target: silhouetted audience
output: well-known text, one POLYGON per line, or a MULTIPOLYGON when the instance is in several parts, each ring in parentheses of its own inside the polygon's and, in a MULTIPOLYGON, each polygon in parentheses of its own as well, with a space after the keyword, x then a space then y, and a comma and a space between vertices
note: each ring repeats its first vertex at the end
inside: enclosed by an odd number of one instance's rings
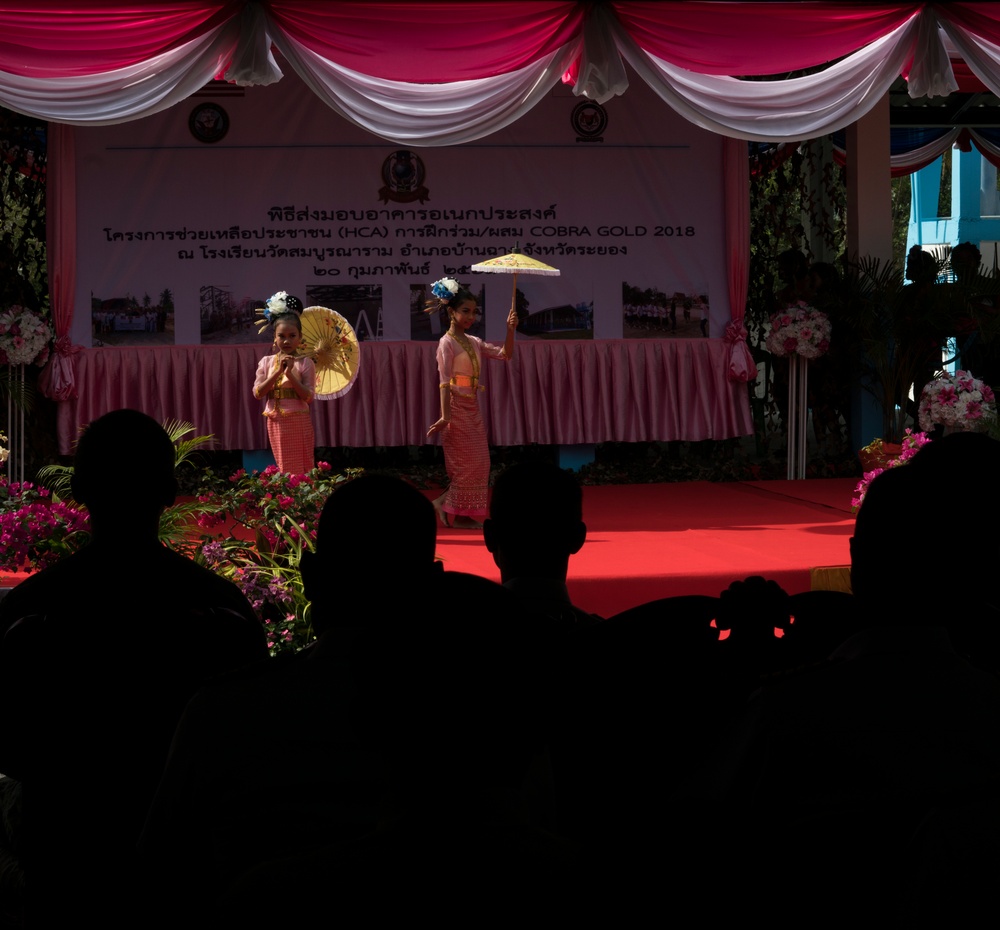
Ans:
POLYGON ((429 591, 435 609, 389 631, 359 685, 364 692, 365 728, 388 768, 389 784, 379 824, 364 836, 256 867, 238 882, 222 901, 221 916, 242 926, 302 925, 325 906, 336 906, 348 914, 367 913, 377 921, 411 920, 413 914, 433 914, 437 922, 517 921, 529 912, 577 914, 584 899, 577 879, 582 870, 573 845, 537 824, 535 789, 543 782, 536 769, 544 764, 546 680, 534 646, 539 621, 520 610, 513 595, 487 580, 460 573, 444 572, 429 591), (273 874, 295 875, 303 881, 294 900, 260 901, 260 884, 273 874))
POLYGON ((484 523, 483 532, 485 543, 501 573, 501 583, 538 613, 547 617, 560 626, 591 625, 601 619, 572 605, 566 585, 569 559, 581 549, 585 542, 587 529, 582 517, 582 490, 572 472, 544 463, 512 465, 497 477, 490 502, 490 516, 484 523))
POLYGON ((149 418, 126 410, 96 422, 81 440, 74 488, 94 513, 94 543, 36 579, 16 601, 0 651, 0 767, 24 780, 29 874, 55 903, 40 911, 38 925, 70 926, 72 915, 98 913, 100 926, 303 926, 319 919, 403 920, 429 913, 439 922, 516 921, 533 912, 572 918, 652 913, 667 884, 672 911, 698 905, 709 920, 766 911, 770 919, 930 918, 942 922, 988 906, 1000 853, 1000 638, 991 568, 1000 554, 1000 444, 974 433, 946 437, 871 483, 851 541, 853 597, 793 597, 759 576, 733 583, 720 597, 668 597, 602 621, 572 606, 565 587, 569 560, 586 540, 579 485, 570 473, 540 465, 514 466, 498 478, 484 535, 504 584, 442 569, 435 558, 436 522, 431 501, 400 479, 368 474, 342 485, 323 506, 315 551, 302 553, 301 572, 317 639, 298 654, 234 668, 264 654, 263 635, 240 596, 158 545, 155 517, 173 495, 171 446, 149 418), (109 570, 122 581, 98 590, 99 621, 76 605, 109 570), (146 808, 137 864, 129 858, 146 808))
MULTIPOLYGON (((904 467, 887 471, 873 481, 857 519, 851 546, 854 595, 860 612, 859 631, 842 643, 824 663, 769 680, 753 698, 730 744, 731 756, 723 771, 725 807, 745 831, 735 842, 752 840, 760 856, 740 890, 786 918, 822 899, 831 917, 847 917, 861 907, 874 916, 970 913, 969 887, 943 883, 941 848, 920 841, 920 834, 947 836, 950 853, 971 866, 988 854, 991 869, 998 865, 1000 777, 1000 679, 977 668, 955 650, 949 628, 964 630, 973 642, 975 623, 995 582, 991 568, 1000 552, 996 528, 1000 498, 995 481, 997 445, 985 436, 957 435, 935 442, 904 467), (947 498, 950 507, 937 509, 934 502, 947 498), (773 884, 780 867, 782 888, 773 884), (975 821, 975 836, 965 828, 975 821)), ((975 898, 984 905, 991 892, 982 886, 975 898)))
POLYGON ((361 716, 368 692, 362 681, 380 661, 396 628, 421 623, 424 597, 441 571, 435 560, 436 525, 433 507, 423 495, 397 478, 366 474, 340 487, 328 498, 319 520, 316 551, 302 553, 301 571, 317 641, 297 654, 273 658, 264 668, 236 676, 200 692, 185 711, 142 840, 143 856, 165 889, 178 888, 177 905, 207 907, 236 876, 264 860, 362 836, 375 828, 388 781, 381 756, 372 750, 361 716))
POLYGON ((140 925, 143 902, 135 896, 134 848, 179 716, 193 693, 213 676, 267 657, 264 634, 247 601, 234 585, 163 546, 157 537, 160 512, 175 500, 174 447, 163 429, 153 419, 133 410, 118 410, 95 420, 81 436, 76 450, 73 494, 90 512, 92 540, 85 548, 22 582, 2 601, 0 659, 3 717, 0 726, 0 770, 24 783, 23 849, 32 925, 71 926, 90 913, 104 926, 140 925))
POLYGON ((551 805, 551 781, 545 748, 550 640, 543 622, 522 608, 513 594, 482 578, 442 571, 434 559, 434 509, 425 497, 398 479, 372 475, 356 479, 332 493, 321 516, 315 553, 303 557, 303 578, 318 638, 314 645, 255 674, 238 675, 199 692, 184 714, 141 843, 143 858, 172 902, 167 918, 202 912, 242 926, 300 925, 332 903, 349 915, 368 908, 385 917, 402 918, 423 905, 467 915, 488 900, 493 911, 515 914, 562 886, 574 875, 574 848, 539 825, 551 805), (294 876, 295 894, 261 895, 262 883, 272 874, 294 876))

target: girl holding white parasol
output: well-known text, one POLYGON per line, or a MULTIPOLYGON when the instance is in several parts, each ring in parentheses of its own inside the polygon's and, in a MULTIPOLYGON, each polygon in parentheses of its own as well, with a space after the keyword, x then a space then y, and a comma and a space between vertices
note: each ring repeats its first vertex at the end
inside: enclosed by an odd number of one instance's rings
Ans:
POLYGON ((442 432, 446 468, 450 481, 448 490, 433 503, 443 525, 464 528, 478 528, 487 512, 487 495, 490 465, 487 437, 478 402, 482 357, 509 361, 514 355, 514 334, 518 321, 516 310, 513 305, 508 315, 505 341, 502 347, 483 341, 467 332, 475 323, 478 310, 475 296, 455 279, 445 277, 430 286, 434 298, 425 305, 428 312, 447 310, 451 326, 439 342, 437 353, 440 390, 441 417, 428 429, 428 436, 442 432))

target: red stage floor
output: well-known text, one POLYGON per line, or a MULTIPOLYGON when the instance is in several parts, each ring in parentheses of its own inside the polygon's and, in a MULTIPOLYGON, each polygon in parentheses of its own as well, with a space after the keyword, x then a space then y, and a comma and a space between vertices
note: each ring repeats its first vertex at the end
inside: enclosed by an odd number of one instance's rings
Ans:
MULTIPOLYGON (((655 598, 684 594, 719 594, 730 582, 754 574, 775 580, 790 593, 809 590, 811 568, 847 565, 854 519, 849 503, 857 479, 816 479, 804 481, 777 481, 718 483, 700 482, 584 488, 584 518, 588 526, 588 539, 580 553, 570 560, 569 588, 572 600, 585 609, 606 617, 655 598)), ((499 574, 477 531, 440 528, 437 548, 447 570, 470 572, 499 580, 499 574)))
MULTIPOLYGON (((584 487, 584 518, 588 526, 588 539, 580 553, 570 560, 569 588, 571 597, 577 605, 605 617, 653 599, 682 594, 719 594, 730 582, 756 574, 779 582, 790 594, 810 589, 810 569, 849 564, 848 541, 855 525, 849 502, 857 479, 815 479, 804 481, 779 481, 716 483, 703 482, 584 487)), ((447 570, 470 572, 499 581, 499 573, 483 543, 481 532, 439 528, 437 551, 447 570)), ((25 575, 0 575, 0 585, 17 584, 25 575)), ((545 520, 544 509, 539 509, 539 520, 545 520)))

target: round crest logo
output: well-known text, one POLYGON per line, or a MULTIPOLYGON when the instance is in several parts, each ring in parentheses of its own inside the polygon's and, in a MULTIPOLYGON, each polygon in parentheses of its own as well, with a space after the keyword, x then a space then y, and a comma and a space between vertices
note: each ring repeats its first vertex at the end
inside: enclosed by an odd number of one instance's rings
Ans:
POLYGON ((390 201, 404 203, 416 201, 423 203, 429 196, 429 191, 425 185, 426 171, 421 158, 415 153, 408 150, 398 150, 386 158, 382 164, 381 175, 383 186, 378 193, 383 204, 390 201))
POLYGON ((573 108, 571 115, 571 124, 577 135, 577 141, 601 142, 608 123, 607 111, 598 103, 584 99, 573 108))
POLYGON ((227 134, 230 123, 228 114, 223 107, 215 103, 205 103, 194 108, 189 115, 189 129, 192 135, 200 142, 210 144, 218 142, 227 134))

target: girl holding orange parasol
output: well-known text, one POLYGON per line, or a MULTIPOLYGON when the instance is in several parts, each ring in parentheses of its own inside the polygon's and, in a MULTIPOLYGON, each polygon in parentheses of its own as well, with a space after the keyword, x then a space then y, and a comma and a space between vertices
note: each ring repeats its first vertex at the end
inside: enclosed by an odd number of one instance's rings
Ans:
POLYGON ((279 469, 289 474, 303 474, 314 468, 314 433, 310 410, 315 392, 316 370, 314 360, 297 354, 302 343, 302 326, 299 315, 303 303, 297 298, 280 291, 267 300, 263 316, 274 328, 274 353, 261 359, 258 365, 253 391, 255 399, 267 398, 263 414, 267 419, 268 438, 279 469))

